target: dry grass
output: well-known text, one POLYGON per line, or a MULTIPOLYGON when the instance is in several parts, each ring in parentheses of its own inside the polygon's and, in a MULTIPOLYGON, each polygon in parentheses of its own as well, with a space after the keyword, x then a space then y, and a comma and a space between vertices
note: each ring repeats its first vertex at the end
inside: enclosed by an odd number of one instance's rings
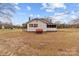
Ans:
POLYGON ((19 30, 0 30, 0 55, 13 55, 11 56, 16 55, 22 56, 23 54, 24 56, 31 55, 29 56, 34 55, 38 55, 36 56, 43 55, 48 56, 48 55, 52 56, 53 55, 79 55, 79 29, 59 29, 58 32, 46 32, 42 34, 37 34, 32 32, 32 33, 27 32, 23 32, 20 28, 19 30))

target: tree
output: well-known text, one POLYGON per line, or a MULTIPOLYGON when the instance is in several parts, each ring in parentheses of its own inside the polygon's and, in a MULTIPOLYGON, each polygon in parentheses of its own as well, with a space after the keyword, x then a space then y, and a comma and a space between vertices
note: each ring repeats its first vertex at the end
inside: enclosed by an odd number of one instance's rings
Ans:
POLYGON ((71 23, 74 24, 79 24, 79 18, 73 20, 71 20, 71 23))
POLYGON ((2 27, 2 22, 0 20, 0 30, 2 27))
POLYGON ((75 18, 77 19, 74 19, 70 21, 71 27, 79 28, 79 18, 75 18))
POLYGON ((15 4, 7 3, 0 3, 0 15, 1 17, 5 15, 7 15, 11 17, 13 15, 11 14, 15 12, 15 6, 14 8, 15 4))
POLYGON ((23 23, 22 26, 23 28, 27 28, 27 24, 25 23, 23 23))
POLYGON ((15 12, 15 4, 9 3, 0 3, 0 18, 1 16, 2 20, 7 21, 7 23, 12 25, 11 17, 12 17, 15 12))

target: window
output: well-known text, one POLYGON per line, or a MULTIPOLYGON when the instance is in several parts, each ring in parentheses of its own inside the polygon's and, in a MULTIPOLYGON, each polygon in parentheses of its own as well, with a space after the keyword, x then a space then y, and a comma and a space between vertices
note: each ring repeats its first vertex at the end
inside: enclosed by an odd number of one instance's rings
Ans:
POLYGON ((38 27, 38 24, 34 24, 34 27, 38 27))
POLYGON ((33 27, 33 24, 29 24, 29 27, 33 27))
POLYGON ((38 24, 29 24, 29 27, 38 27, 38 24))
POLYGON ((56 25, 47 25, 47 28, 56 28, 56 25))
POLYGON ((52 25, 52 28, 56 28, 56 25, 52 25))
POLYGON ((47 28, 51 28, 51 25, 47 25, 47 28))

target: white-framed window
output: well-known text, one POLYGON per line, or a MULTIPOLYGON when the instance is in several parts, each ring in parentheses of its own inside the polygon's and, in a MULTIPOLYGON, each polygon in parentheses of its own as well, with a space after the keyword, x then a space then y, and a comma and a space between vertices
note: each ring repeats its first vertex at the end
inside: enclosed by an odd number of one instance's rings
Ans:
POLYGON ((33 27, 33 24, 29 24, 29 27, 33 27))
POLYGON ((38 27, 38 24, 34 24, 34 27, 38 27))
POLYGON ((29 24, 29 27, 38 27, 38 24, 29 24))

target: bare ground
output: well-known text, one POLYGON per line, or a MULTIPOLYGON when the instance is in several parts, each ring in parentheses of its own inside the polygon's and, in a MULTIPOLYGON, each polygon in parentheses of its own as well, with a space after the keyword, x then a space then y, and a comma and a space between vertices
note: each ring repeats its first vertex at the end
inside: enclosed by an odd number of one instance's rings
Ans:
POLYGON ((15 56, 33 56, 31 55, 36 56, 62 56, 66 55, 70 56, 71 55, 76 56, 74 55, 79 55, 79 29, 60 29, 56 32, 46 32, 42 34, 38 34, 31 32, 25 32, 19 29, 20 30, 0 30, 0 55, 5 56, 12 56, 10 55, 15 56))

